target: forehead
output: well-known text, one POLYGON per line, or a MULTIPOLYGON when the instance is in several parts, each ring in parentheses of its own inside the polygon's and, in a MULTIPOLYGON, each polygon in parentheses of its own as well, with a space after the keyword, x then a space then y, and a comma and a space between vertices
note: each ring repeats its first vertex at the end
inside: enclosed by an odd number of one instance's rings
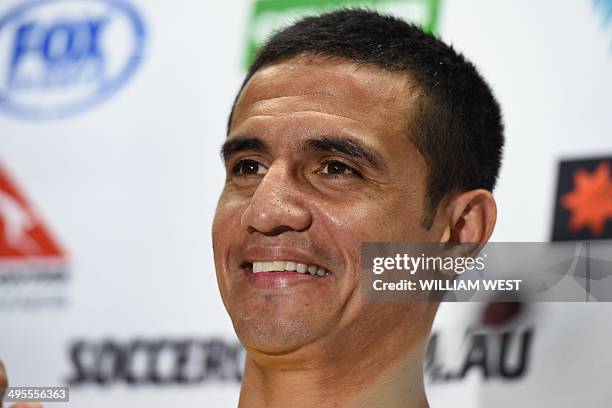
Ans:
MULTIPOLYGON (((252 126, 271 118, 291 120, 294 130, 299 121, 308 127, 315 122, 322 126, 338 127, 344 129, 350 128, 371 134, 400 132, 405 135, 408 113, 413 101, 412 83, 406 73, 393 72, 368 64, 359 64, 348 61, 305 55, 302 55, 265 67, 256 72, 244 88, 236 105, 232 125, 232 131, 237 127, 244 127, 246 121, 252 126)), ((276 120, 275 125, 280 126, 282 121, 276 120)), ((268 121, 266 126, 270 126, 272 122, 268 121)))

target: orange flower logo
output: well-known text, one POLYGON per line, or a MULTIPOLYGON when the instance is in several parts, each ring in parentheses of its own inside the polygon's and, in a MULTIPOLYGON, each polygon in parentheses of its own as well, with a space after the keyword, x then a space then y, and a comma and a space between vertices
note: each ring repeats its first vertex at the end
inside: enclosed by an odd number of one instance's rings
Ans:
POLYGON ((605 223, 612 218, 612 177, 610 169, 610 162, 601 162, 591 174, 585 170, 577 170, 574 174, 574 189, 561 197, 561 205, 572 213, 569 222, 569 226, 572 231, 576 232, 582 228, 588 227, 595 236, 599 236, 603 234, 605 223))

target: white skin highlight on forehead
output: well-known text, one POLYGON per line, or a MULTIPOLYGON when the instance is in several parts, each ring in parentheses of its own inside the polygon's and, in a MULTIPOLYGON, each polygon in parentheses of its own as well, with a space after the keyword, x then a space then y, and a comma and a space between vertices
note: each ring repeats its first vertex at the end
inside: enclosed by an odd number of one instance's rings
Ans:
MULTIPOLYGON (((374 103, 364 108, 371 113, 386 115, 397 110, 397 103, 401 102, 407 110, 413 103, 413 84, 407 74, 403 73, 387 71, 374 65, 354 63, 343 60, 327 58, 322 61, 307 55, 302 55, 264 67, 255 73, 243 90, 237 104, 232 123, 236 123, 242 115, 252 116, 314 111, 352 118, 358 113, 363 114, 364 105, 357 106, 350 101, 368 100, 374 103), (312 66, 313 76, 303 78, 304 67, 312 66), (242 106, 249 106, 249 111, 242 112, 242 106), (398 101, 398 95, 404 95, 403 101, 398 101), (267 87, 271 83, 275 83, 275 87, 267 87), (380 76, 387 77, 382 82, 380 76), (376 76, 370 75, 376 71, 376 76), (244 92, 248 87, 250 92, 244 92)), ((404 126, 407 117, 403 115, 394 119, 399 125, 404 126)))

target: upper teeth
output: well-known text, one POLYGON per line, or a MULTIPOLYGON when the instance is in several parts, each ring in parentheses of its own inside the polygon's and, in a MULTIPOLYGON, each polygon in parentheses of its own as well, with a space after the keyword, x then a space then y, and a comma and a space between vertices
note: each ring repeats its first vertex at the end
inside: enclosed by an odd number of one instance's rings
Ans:
POLYGON ((255 273, 261 272, 282 271, 295 271, 299 273, 308 273, 312 275, 329 275, 329 272, 325 269, 314 264, 305 264, 292 261, 273 261, 271 262, 253 262, 252 267, 252 271, 255 273))

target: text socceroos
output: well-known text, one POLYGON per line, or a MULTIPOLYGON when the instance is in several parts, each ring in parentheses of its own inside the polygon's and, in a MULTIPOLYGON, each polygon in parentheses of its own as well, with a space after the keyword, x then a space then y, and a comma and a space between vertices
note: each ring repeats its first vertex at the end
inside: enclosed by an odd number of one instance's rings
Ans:
POLYGON ((403 279, 397 282, 385 282, 382 280, 374 280, 373 285, 373 289, 377 291, 482 291, 519 291, 522 280, 518 279, 490 279, 469 281, 459 280, 424 280, 412 281, 403 279))
POLYGON ((386 271, 391 270, 403 270, 413 275, 419 270, 425 270, 429 271, 438 270, 452 270, 457 274, 461 274, 468 270, 482 271, 485 267, 484 259, 486 258, 486 254, 478 257, 457 257, 427 256, 423 253, 418 256, 412 256, 408 254, 397 254, 392 257, 377 257, 373 258, 372 270, 374 274, 381 274, 386 271))

